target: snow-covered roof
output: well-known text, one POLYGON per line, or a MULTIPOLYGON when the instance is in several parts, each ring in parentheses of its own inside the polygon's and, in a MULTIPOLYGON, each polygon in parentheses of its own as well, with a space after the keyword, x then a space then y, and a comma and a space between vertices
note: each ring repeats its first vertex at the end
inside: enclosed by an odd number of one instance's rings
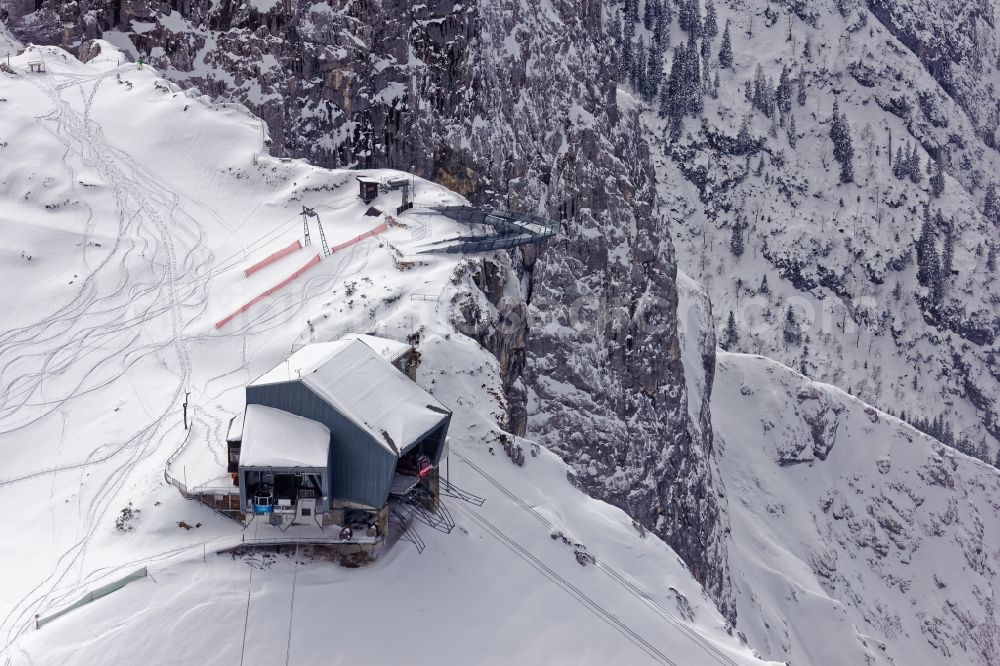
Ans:
POLYGON ((366 430, 390 452, 399 453, 442 421, 450 411, 393 366, 389 360, 403 343, 370 336, 356 336, 332 342, 312 344, 302 348, 287 360, 253 382, 250 386, 255 386, 299 380, 353 422, 366 430), (379 353, 364 338, 373 338, 386 354, 379 353))
POLYGON ((327 466, 330 441, 330 431, 326 426, 315 421, 266 406, 251 404, 246 407, 243 429, 239 463, 241 467, 322 468, 327 466))
POLYGON ((306 345, 294 353, 287 359, 253 381, 249 386, 257 386, 292 381, 310 373, 324 363, 330 360, 345 343, 342 339, 337 341, 317 343, 306 345))
POLYGON ((330 360, 350 341, 358 339, 392 364, 412 349, 411 345, 395 340, 366 334, 348 333, 336 341, 309 344, 299 349, 287 359, 253 381, 251 386, 272 384, 294 380, 313 372, 319 367, 330 360))
POLYGON ((342 336, 341 340, 349 340, 356 339, 363 342, 377 353, 388 361, 393 363, 412 350, 413 346, 405 342, 383 337, 358 333, 349 333, 342 336))

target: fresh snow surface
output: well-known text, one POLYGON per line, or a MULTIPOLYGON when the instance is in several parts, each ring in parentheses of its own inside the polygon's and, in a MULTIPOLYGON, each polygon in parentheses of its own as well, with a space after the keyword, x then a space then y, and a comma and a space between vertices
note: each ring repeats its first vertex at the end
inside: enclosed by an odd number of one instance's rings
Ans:
POLYGON ((239 461, 240 466, 252 467, 299 468, 327 468, 330 440, 330 431, 324 424, 267 406, 252 404, 246 407, 239 461))
MULTIPOLYGON (((761 663, 735 636, 677 556, 653 535, 641 535, 623 512, 584 495, 567 481, 564 463, 542 448, 518 468, 499 449, 500 379, 497 360, 449 325, 457 257, 431 256, 402 271, 393 258, 412 255, 416 245, 458 234, 453 222, 417 209, 384 234, 331 257, 220 330, 214 323, 288 275, 317 252, 316 245, 246 278, 242 269, 301 236, 300 206, 311 206, 321 215, 331 244, 356 236, 376 223, 356 196, 356 173, 326 170, 263 155, 261 122, 241 111, 188 96, 162 81, 154 69, 122 65, 112 45, 102 42, 103 56, 83 65, 58 49, 45 49, 47 75, 27 75, 25 56, 11 58, 18 75, 0 74, 4 118, 0 167, 0 275, 4 316, 0 345, 0 501, 7 508, 0 554, 0 662, 15 664, 187 664, 364 663, 490 664, 526 663, 719 665, 761 663), (421 554, 407 541, 396 542, 373 566, 350 570, 310 557, 244 558, 214 552, 240 544, 241 526, 183 497, 163 480, 166 463, 190 487, 224 473, 228 421, 242 410, 244 386, 303 345, 371 327, 400 336, 421 330, 419 384, 454 412, 446 474, 460 487, 487 499, 482 507, 444 498, 458 526, 448 535, 415 524, 427 548, 421 554), (151 575, 35 630, 34 619, 67 607, 88 592, 145 565, 151 575), (129 501, 138 512, 124 533, 114 525, 129 501), (584 546, 595 562, 582 567, 577 558, 584 546), (190 430, 184 431, 182 405, 187 395, 190 430)), ((464 203, 460 197, 418 179, 417 206, 464 203)), ((399 204, 399 193, 388 193, 374 203, 389 211, 399 204)))

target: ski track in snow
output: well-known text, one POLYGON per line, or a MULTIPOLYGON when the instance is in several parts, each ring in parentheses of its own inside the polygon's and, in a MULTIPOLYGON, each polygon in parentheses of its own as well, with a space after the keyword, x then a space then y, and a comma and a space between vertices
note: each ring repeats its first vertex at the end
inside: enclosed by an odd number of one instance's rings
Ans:
MULTIPOLYGON (((76 151, 110 183, 119 206, 119 229, 114 249, 86 280, 86 295, 34 325, 6 333, 0 339, 0 377, 15 362, 28 358, 44 358, 40 372, 7 380, 0 415, 7 422, 25 407, 48 407, 47 411, 4 431, 8 433, 45 417, 61 404, 122 378, 130 365, 142 357, 133 355, 117 374, 86 390, 84 386, 95 372, 118 358, 127 359, 143 325, 164 315, 169 316, 171 333, 168 340, 144 348, 143 356, 173 347, 180 362, 180 375, 170 405, 133 436, 104 454, 107 445, 96 448, 85 461, 0 481, 1 486, 41 475, 80 469, 125 455, 78 511, 86 516, 84 529, 73 545, 59 557, 56 569, 15 606, 0 624, 5 630, 8 645, 24 631, 31 616, 64 599, 51 597, 51 592, 76 570, 78 585, 84 581, 82 567, 91 535, 108 511, 110 501, 137 464, 158 441, 157 437, 168 414, 180 397, 190 375, 190 359, 181 333, 183 326, 180 300, 189 308, 204 305, 205 288, 197 289, 202 298, 192 304, 187 301, 198 292, 177 297, 174 238, 186 235, 195 240, 186 249, 181 275, 190 275, 211 262, 211 253, 192 266, 203 232, 193 217, 178 215, 179 197, 160 186, 124 153, 109 151, 101 131, 89 122, 90 106, 99 87, 112 71, 88 78, 81 77, 52 87, 46 77, 36 81, 55 106, 56 137, 66 145, 67 152, 76 151), (139 234, 143 216, 156 227, 156 240, 149 263, 160 269, 157 282, 133 282, 126 270, 135 248, 122 248, 122 239, 139 234), (71 364, 76 369, 90 360, 77 385, 60 396, 29 404, 29 397, 41 392, 42 382, 51 375, 63 373, 71 364), (123 277, 116 289, 105 295, 97 295, 94 281, 103 269, 122 270, 123 277), (81 114, 61 96, 65 90, 90 84, 81 114), (83 352, 90 347, 109 352, 91 360, 83 352), (166 290, 167 304, 160 304, 160 293, 166 290), (167 222, 160 217, 156 210, 167 210, 167 222), (126 316, 137 309, 141 314, 126 316)), ((82 478, 80 500, 84 498, 82 478)))

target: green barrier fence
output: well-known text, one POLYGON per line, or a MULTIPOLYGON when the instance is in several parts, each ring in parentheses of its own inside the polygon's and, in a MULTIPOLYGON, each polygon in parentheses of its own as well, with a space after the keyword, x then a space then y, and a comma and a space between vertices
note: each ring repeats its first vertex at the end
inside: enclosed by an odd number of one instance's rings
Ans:
POLYGON ((83 598, 71 605, 55 613, 44 618, 40 617, 36 618, 36 628, 39 628, 65 614, 90 603, 120 589, 131 582, 147 577, 148 573, 146 567, 144 567, 114 582, 108 584, 87 593, 83 598))

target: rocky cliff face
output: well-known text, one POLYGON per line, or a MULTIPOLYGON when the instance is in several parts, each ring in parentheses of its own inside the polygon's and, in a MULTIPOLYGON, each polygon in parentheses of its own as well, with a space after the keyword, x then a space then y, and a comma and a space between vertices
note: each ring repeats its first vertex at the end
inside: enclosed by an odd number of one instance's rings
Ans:
POLYGON ((995 73, 1000 64, 997 57, 1000 46, 1000 35, 996 27, 997 17, 996 3, 989 0, 942 0, 930 3, 915 4, 875 0, 868 0, 868 6, 874 16, 896 38, 917 57, 946 94, 959 104, 983 142, 990 147, 997 148, 997 131, 1000 126, 1000 104, 996 104, 995 73))
MULTIPOLYGON (((918 424, 935 420, 934 437, 993 463, 1000 445, 1000 370, 997 365, 1000 330, 996 296, 997 212, 988 213, 989 187, 998 185, 996 70, 1000 48, 996 31, 997 3, 819 0, 814 2, 716 1, 718 35, 699 40, 699 109, 673 128, 661 96, 645 104, 663 202, 678 223, 672 229, 681 268, 708 287, 721 329, 732 311, 736 335, 729 350, 764 354, 918 424), (834 108, 845 121, 853 150, 853 176, 844 183, 832 137, 834 108), (924 228, 940 268, 935 279, 921 278, 919 243, 924 228), (724 29, 729 24, 731 62, 720 66, 724 29), (899 168, 902 152, 909 151, 916 168, 906 175, 899 168), (938 191, 927 170, 941 170, 938 191)), ((686 42, 690 33, 671 23, 673 45, 686 42)))
POLYGON ((710 470, 711 430, 706 421, 713 344, 703 347, 695 384, 686 381, 678 330, 676 264, 666 221, 658 209, 647 147, 638 134, 638 108, 617 89, 618 70, 602 2, 559 0, 544 3, 368 2, 330 3, 195 1, 156 3, 86 1, 68 5, 45 0, 26 7, 20 0, 3 0, 10 26, 21 38, 76 48, 87 38, 101 36, 144 56, 172 80, 244 103, 268 122, 275 153, 306 157, 322 165, 393 166, 433 178, 479 203, 539 211, 563 222, 563 233, 546 250, 479 264, 472 274, 489 303, 460 304, 458 317, 502 360, 512 429, 556 449, 573 468, 573 481, 592 494, 626 509, 637 521, 667 539, 732 619, 719 508, 710 470), (689 412, 689 385, 707 392, 695 399, 707 409, 689 412))

